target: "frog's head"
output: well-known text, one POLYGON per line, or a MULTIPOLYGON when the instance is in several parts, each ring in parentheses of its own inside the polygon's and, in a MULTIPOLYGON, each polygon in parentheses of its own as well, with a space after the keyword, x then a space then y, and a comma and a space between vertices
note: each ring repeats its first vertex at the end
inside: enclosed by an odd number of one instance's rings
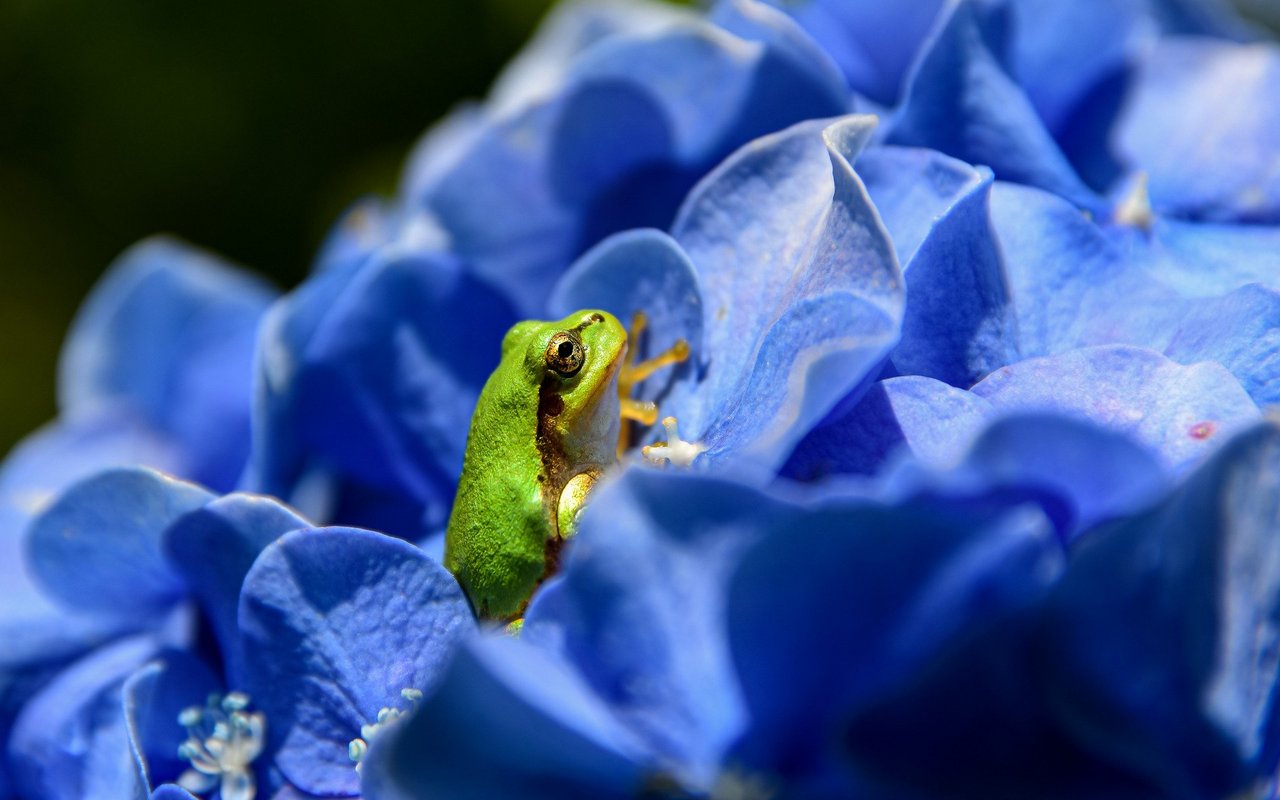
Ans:
POLYGON ((540 429, 555 438, 571 460, 595 460, 592 453, 611 454, 616 444, 620 422, 617 377, 626 352, 627 331, 613 315, 597 310, 582 310, 556 322, 528 321, 519 323, 508 332, 503 343, 503 362, 521 360, 525 379, 539 394, 538 414, 540 429))

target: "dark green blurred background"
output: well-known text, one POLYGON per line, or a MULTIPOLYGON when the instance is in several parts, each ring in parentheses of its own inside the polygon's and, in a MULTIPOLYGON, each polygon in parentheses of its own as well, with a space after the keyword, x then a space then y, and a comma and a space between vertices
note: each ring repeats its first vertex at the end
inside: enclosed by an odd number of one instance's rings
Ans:
MULTIPOLYGON (((283 288, 300 280, 325 230, 351 199, 371 191, 390 191, 406 151, 419 133, 461 98, 481 96, 498 70, 523 42, 552 0, 400 0, 360 5, 334 0, 226 0, 208 5, 157 0, 0 0, 0 394, 0 453, 54 413, 54 378, 58 348, 75 308, 101 270, 125 247, 152 232, 172 232, 271 276, 283 288)), ((1278 0, 1238 0, 1258 16, 1276 22, 1278 0)))
POLYGON ((54 377, 58 348, 75 308, 102 269, 125 247, 150 233, 170 231, 268 275, 285 288, 301 279, 326 228, 350 201, 364 192, 391 190, 403 158, 417 135, 461 98, 482 96, 494 75, 527 37, 551 0, 485 0, 354 3, 331 0, 234 0, 205 4, 134 0, 3 0, 0 4, 0 398, 0 453, 54 413, 54 377))

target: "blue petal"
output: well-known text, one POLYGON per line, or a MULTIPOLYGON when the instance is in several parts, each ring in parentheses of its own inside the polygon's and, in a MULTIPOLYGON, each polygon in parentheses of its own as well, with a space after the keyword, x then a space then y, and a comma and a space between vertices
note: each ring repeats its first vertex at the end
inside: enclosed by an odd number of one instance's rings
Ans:
POLYGON ((781 472, 781 476, 801 480, 813 480, 836 474, 875 474, 896 452, 907 451, 925 465, 940 467, 956 464, 992 413, 991 405, 978 396, 929 378, 906 376, 880 381, 856 404, 832 414, 806 436, 791 455, 781 472))
POLYGON ((461 636, 472 627, 472 617, 464 595, 450 574, 408 543, 368 531, 322 527, 286 534, 264 550, 244 580, 239 616, 243 637, 247 691, 266 715, 276 763, 289 781, 304 791, 320 794, 356 794, 359 777, 347 755, 348 742, 360 736, 360 726, 374 722, 381 707, 400 707, 402 689, 431 689, 461 636))
POLYGON ((842 397, 866 382, 897 338, 903 303, 902 277, 886 233, 850 163, 871 133, 873 118, 850 117, 835 123, 806 123, 758 141, 726 161, 689 195, 673 233, 697 268, 703 292, 706 363, 697 383, 678 384, 668 405, 694 439, 702 439, 710 447, 708 458, 747 453, 768 465, 780 461, 800 437, 842 397))
POLYGON ((850 712, 924 666, 952 642, 1035 601, 1061 570, 1062 552, 1045 519, 1034 509, 1022 508, 1000 516, 913 507, 892 508, 845 501, 794 513, 746 555, 730 586, 728 597, 729 640, 752 724, 737 748, 737 755, 750 769, 786 779, 789 785, 809 786, 816 796, 853 796, 833 752, 840 725, 850 712))
POLYGON ((1178 331, 1165 349, 1166 355, 1181 363, 1213 360, 1221 364, 1233 373, 1255 402, 1261 406, 1280 404, 1280 292, 1253 284, 1239 289, 1222 297, 1203 300, 1195 304, 1184 317, 1178 331))
POLYGON ((274 295, 265 285, 199 251, 172 240, 158 238, 145 240, 121 256, 94 290, 73 322, 59 367, 59 403, 63 414, 75 416, 106 407, 123 406, 136 410, 151 425, 180 441, 190 462, 187 477, 222 488, 233 486, 246 457, 254 338, 259 318, 274 295))
POLYGON ((633 227, 667 227, 684 194, 705 171, 748 140, 803 119, 842 113, 848 104, 843 91, 824 70, 821 53, 808 51, 815 63, 806 63, 790 26, 777 15, 756 15, 738 37, 700 20, 674 24, 655 34, 609 36, 577 57, 554 94, 496 118, 468 137, 466 148, 418 201, 432 210, 452 236, 454 249, 484 278, 505 291, 528 317, 540 315, 555 278, 567 262, 606 235, 633 227))
POLYGON ((15 723, 8 750, 20 794, 52 800, 146 800, 148 791, 130 749, 121 693, 123 681, 157 652, 153 639, 141 635, 101 648, 65 670, 26 705, 15 723))
POLYGON ((1280 664, 1280 553, 1274 542, 1280 521, 1280 431, 1271 423, 1254 427, 1228 444, 1169 501, 1148 515, 1128 520, 1083 542, 1048 611, 1045 631, 1047 682, 1060 722, 1071 734, 1171 792, 1189 791, 1198 796, 1231 796, 1273 773, 1280 753, 1280 709, 1276 702, 1280 664))
POLYGON ((174 783, 159 785, 150 795, 150 800, 198 800, 192 794, 174 783))
POLYGON ((1261 412, 1233 377, 1220 365, 1208 362, 1183 367, 1150 350, 1121 346, 1107 346, 1069 351, 1060 355, 1028 360, 1000 369, 971 389, 1001 411, 1048 411, 1080 417, 1110 430, 1123 432, 1150 449, 1167 469, 1180 470, 1198 462, 1220 442, 1222 437, 1258 420, 1261 412))
POLYGON ((214 497, 203 489, 145 468, 107 470, 71 486, 31 524, 28 545, 32 572, 48 594, 72 608, 109 617, 153 619, 182 598, 184 586, 165 559, 160 544, 165 530, 180 516, 209 502, 214 497))
POLYGON ((1088 209, 1099 204, 1098 198, 1085 186, 1036 115, 1034 108, 993 55, 1005 47, 1006 14, 999 10, 979 10, 977 2, 959 2, 950 9, 945 24, 932 37, 909 82, 906 98, 888 128, 887 143, 933 148, 968 162, 990 166, 998 179, 1041 187, 1088 209))
POLYGON ((1015 305, 1021 354, 1025 357, 1048 355, 1087 344, 1123 343, 1163 349, 1185 310, 1181 296, 1137 266, 1148 257, 1128 261, 1118 239, 1114 239, 1065 201, 1042 191, 1010 184, 996 184, 991 196, 992 225, 997 233, 1007 277, 1015 305))
POLYGON ((813 0, 804 4, 774 0, 774 4, 786 9, 831 55, 839 65, 852 89, 884 106, 896 106, 909 69, 944 5, 943 0, 925 0, 890 5, 869 0, 813 0))
POLYGON ((619 35, 644 36, 657 34, 674 23, 689 21, 689 11, 658 2, 628 0, 608 2, 578 0, 558 4, 552 8, 532 38, 515 58, 510 61, 495 81, 486 105, 490 113, 500 115, 529 105, 552 95, 561 88, 572 66, 582 53, 609 37, 619 35))
POLYGON ((880 146, 870 148, 857 157, 857 170, 893 241, 898 260, 906 270, 920 247, 938 221, 963 198, 968 196, 982 185, 990 173, 932 150, 912 148, 880 146))
POLYGON ((975 501, 984 498, 995 505, 1013 505, 1031 500, 1039 503, 1065 541, 1099 524, 1144 510, 1167 492, 1173 477, 1150 450, 1122 434, 1074 418, 1045 414, 1016 413, 994 419, 980 434, 957 467, 922 478, 916 470, 909 490, 905 489, 903 475, 894 476, 900 490, 916 496, 938 496, 975 501))
POLYGON ((651 332, 645 345, 648 354, 663 351, 681 337, 690 345, 691 359, 696 362, 702 350, 703 308, 696 270, 678 244, 661 231, 643 229, 617 234, 602 242, 578 260, 560 280, 549 302, 549 317, 559 318, 584 308, 601 308, 626 321, 637 310, 647 315, 651 332))
POLYGON ((178 721, 180 713, 187 707, 202 705, 210 694, 221 687, 205 665, 190 655, 177 650, 167 650, 158 655, 156 659, 132 674, 123 684, 122 693, 130 750, 144 781, 151 786, 176 779, 192 765, 178 756, 178 748, 187 737, 187 732, 178 721))
POLYGON ((372 523, 349 514, 338 516, 344 492, 371 493, 398 509, 398 525, 391 532, 415 538, 446 520, 475 399, 490 370, 491 361, 476 354, 497 354, 504 331, 515 320, 512 310, 496 292, 463 270, 451 257, 420 247, 410 230, 387 244, 355 271, 323 274, 273 312, 264 330, 262 420, 253 471, 245 488, 281 496, 323 521, 372 523), (310 509, 299 497, 309 476, 319 473, 336 485, 326 503, 310 509))
POLYGON ((424 797, 518 797, 528 800, 558 800, 569 797, 632 799, 643 792, 646 775, 642 751, 571 668, 549 653, 512 639, 488 638, 475 640, 460 650, 435 690, 409 720, 375 739, 365 765, 361 791, 365 800, 411 800, 424 797))
POLYGON ((163 549, 175 569, 184 579, 188 590, 200 604, 212 626, 222 652, 229 682, 234 686, 243 685, 243 671, 237 618, 240 594, 244 578, 258 555, 265 547, 285 533, 310 526, 309 522, 270 498, 234 493, 218 499, 177 519, 163 534, 163 549))
POLYGON ((1239 41, 1248 41, 1266 35, 1242 18, 1227 0, 1149 0, 1151 11, 1159 21, 1163 30, 1168 34, 1224 38, 1239 41))
POLYGON ((1117 126, 1116 142, 1132 168, 1149 174, 1152 205, 1160 212, 1190 219, 1280 223, 1280 173, 1273 155, 1280 149, 1280 107, 1273 101, 1280 91, 1280 48, 1273 44, 1240 45, 1203 39, 1163 41, 1142 66, 1134 94, 1117 126))
POLYGON ((1251 283, 1261 283, 1275 289, 1280 287, 1280 276, 1274 267, 1274 255, 1280 248, 1280 227, 1194 223, 1156 218, 1150 230, 1120 226, 1106 228, 1108 236, 1132 258, 1154 277, 1188 297, 1218 296, 1251 283))
POLYGON ((1064 130, 1090 92, 1103 82, 1127 71, 1130 65, 1155 38, 1157 27, 1149 12, 1149 0, 1113 0, 1104 13, 1098 13, 1098 8, 1072 0, 1019 0, 1008 4, 1012 11, 1009 61, 1012 73, 1048 129, 1056 134, 1064 130))
POLYGON ((553 647, 578 669, 583 678, 624 724, 691 783, 708 786, 713 782, 723 753, 746 723, 732 670, 724 627, 724 590, 740 555, 779 514, 779 504, 753 490, 719 480, 634 468, 593 496, 562 572, 563 577, 537 595, 529 608, 522 639, 553 647))
POLYGON ((965 389, 999 366, 1018 360, 1019 340, 1011 293, 1006 281, 1003 262, 990 226, 988 205, 991 185, 989 176, 958 200, 935 223, 905 271, 908 298, 901 338, 891 357, 895 368, 901 374, 924 375, 965 389))

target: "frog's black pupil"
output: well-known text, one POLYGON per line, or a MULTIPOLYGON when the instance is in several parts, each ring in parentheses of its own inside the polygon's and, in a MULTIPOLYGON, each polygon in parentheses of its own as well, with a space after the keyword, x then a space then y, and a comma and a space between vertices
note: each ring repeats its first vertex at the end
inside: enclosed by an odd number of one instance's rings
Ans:
POLYGON ((572 355, 574 347, 572 342, 568 341, 562 341, 558 347, 558 353, 561 358, 567 359, 572 355))

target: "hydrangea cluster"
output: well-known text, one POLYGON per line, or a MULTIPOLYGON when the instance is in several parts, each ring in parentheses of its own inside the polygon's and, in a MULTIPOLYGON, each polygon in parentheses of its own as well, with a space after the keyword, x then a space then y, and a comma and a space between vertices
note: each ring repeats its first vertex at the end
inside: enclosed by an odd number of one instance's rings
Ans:
POLYGON ((1280 46, 1215 0, 723 0, 701 11, 634 0, 564 2, 479 104, 462 106, 426 134, 408 160, 397 196, 359 200, 335 226, 304 283, 286 294, 180 241, 149 239, 119 257, 77 315, 59 364, 59 417, 8 455, 0 482, 0 800, 408 798, 1274 798, 1280 758, 1280 418, 1280 256, 1280 46), (679 424, 633 428, 630 448, 592 493, 556 574, 535 593, 518 634, 478 620, 440 554, 475 403, 513 322, 557 318, 583 307, 648 318, 641 358, 687 342, 688 360, 641 383, 639 394, 679 424), (640 456, 645 445, 674 463, 655 467, 640 456))

